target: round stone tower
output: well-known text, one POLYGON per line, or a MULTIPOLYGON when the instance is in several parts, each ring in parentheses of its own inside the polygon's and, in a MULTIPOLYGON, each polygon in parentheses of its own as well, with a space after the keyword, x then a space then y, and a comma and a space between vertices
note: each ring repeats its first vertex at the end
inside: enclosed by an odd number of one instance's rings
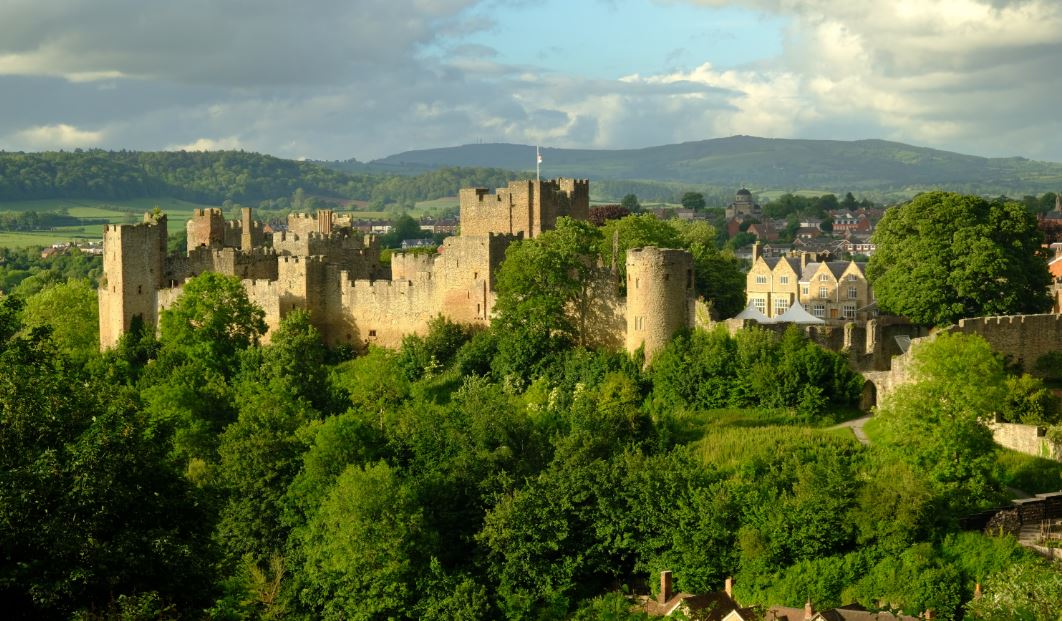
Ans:
POLYGON ((626 348, 629 353, 643 346, 647 363, 654 354, 664 347, 676 332, 693 325, 693 256, 683 250, 647 247, 628 250, 626 260, 627 277, 626 348))

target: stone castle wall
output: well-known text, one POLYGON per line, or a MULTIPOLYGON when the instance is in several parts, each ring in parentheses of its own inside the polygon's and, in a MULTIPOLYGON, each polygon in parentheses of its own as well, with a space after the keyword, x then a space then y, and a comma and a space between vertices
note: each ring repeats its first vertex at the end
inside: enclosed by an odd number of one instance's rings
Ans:
MULTIPOLYGON (((588 218, 589 188, 586 180, 515 181, 493 195, 481 190, 462 190, 462 235, 445 239, 437 254, 394 253, 388 279, 381 279, 378 244, 373 236, 358 237, 349 226, 350 220, 323 209, 315 216, 289 215, 288 230, 273 235, 271 247, 263 246, 262 224, 252 220, 250 209, 242 209, 240 220, 225 222, 220 209, 198 209, 188 223, 188 252, 167 257, 165 217, 140 225, 108 226, 105 236, 105 269, 107 282, 100 295, 101 347, 112 347, 127 329, 133 316, 141 316, 147 326, 157 326, 157 315, 177 301, 188 278, 209 271, 239 277, 250 300, 263 309, 270 336, 288 312, 305 308, 327 344, 399 346, 404 335, 425 333, 431 318, 441 315, 459 323, 489 325, 495 301, 495 280, 508 248, 514 241, 535 236, 554 227, 558 217, 588 218)), ((583 323, 586 345, 644 347, 648 357, 667 342, 676 330, 693 326, 693 260, 686 251, 646 248, 628 252, 628 268, 635 278, 631 300, 620 297, 613 270, 601 268, 576 312, 583 323)))
POLYGON ((988 424, 996 443, 1004 447, 1023 453, 1034 456, 1062 461, 1062 446, 1046 438, 1046 428, 1034 425, 1017 424, 1000 422, 993 422, 988 424))
POLYGON ((949 332, 980 335, 996 350, 1009 357, 1010 362, 1021 365, 1026 372, 1031 372, 1037 360, 1045 354, 1062 349, 1062 314, 1040 314, 1036 315, 1002 316, 961 319, 958 324, 944 329, 949 332))

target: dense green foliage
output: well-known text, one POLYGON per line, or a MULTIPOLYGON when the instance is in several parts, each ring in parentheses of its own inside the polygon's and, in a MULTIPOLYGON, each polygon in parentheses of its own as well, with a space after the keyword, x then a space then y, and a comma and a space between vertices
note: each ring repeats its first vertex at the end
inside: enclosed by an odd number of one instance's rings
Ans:
POLYGON ((85 280, 95 283, 102 274, 102 256, 82 253, 75 248, 66 253, 46 258, 40 257, 40 250, 36 248, 18 249, 0 248, 0 293, 13 293, 25 296, 38 292, 50 285, 67 282, 69 280, 85 280))
POLYGON ((798 332, 696 332, 679 336, 647 368, 628 354, 578 346, 580 326, 564 313, 580 299, 580 271, 601 242, 590 225, 565 222, 557 231, 518 246, 530 265, 565 267, 568 279, 535 285, 559 297, 535 300, 534 271, 499 276, 499 285, 516 289, 496 323, 479 332, 436 318, 425 335, 407 337, 399 351, 373 349, 351 361, 324 348, 307 312, 291 312, 263 346, 261 317, 234 280, 206 273, 186 283, 185 295, 163 313, 159 339, 135 329, 114 349, 79 362, 48 329, 27 329, 31 318, 13 297, 0 304, 0 422, 0 544, 0 604, 15 618, 539 619, 638 619, 618 590, 642 591, 664 569, 673 570, 678 590, 717 591, 727 576, 736 576, 736 599, 747 605, 801 605, 808 596, 821 608, 852 602, 915 613, 934 607, 940 620, 960 617, 976 580, 990 589, 977 610, 984 618, 1000 618, 1006 605, 1040 619, 1053 604, 1058 572, 1046 569, 1011 539, 954 532, 955 516, 999 497, 992 449, 972 415, 1009 394, 1003 365, 975 339, 943 337, 917 351, 919 383, 881 416, 889 431, 872 447, 861 446, 846 429, 821 428, 844 416, 863 383, 836 355, 819 348, 798 332))
POLYGON ((913 321, 927 325, 943 325, 967 317, 1045 312, 1051 305, 1048 290, 1050 279, 1035 217, 1020 203, 1003 200, 991 200, 945 192, 930 192, 919 196, 904 205, 888 210, 873 235, 877 248, 866 270, 879 306, 883 311, 909 317, 913 321))

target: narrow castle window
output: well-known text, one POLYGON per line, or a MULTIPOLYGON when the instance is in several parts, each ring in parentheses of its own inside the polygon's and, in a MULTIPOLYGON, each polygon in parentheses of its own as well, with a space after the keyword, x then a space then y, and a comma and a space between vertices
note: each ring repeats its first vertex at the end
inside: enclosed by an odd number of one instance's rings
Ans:
POLYGON ((138 285, 138 289, 137 293, 140 294, 142 294, 142 285, 138 285))
POLYGON ((637 278, 635 280, 635 288, 638 289, 640 285, 640 280, 641 279, 637 278))
POLYGON ((687 272, 687 282, 686 284, 687 288, 692 288, 693 284, 693 275, 692 270, 688 269, 687 272))
POLYGON ((369 337, 371 338, 375 338, 377 335, 376 330, 372 329, 373 330, 369 330, 369 337))

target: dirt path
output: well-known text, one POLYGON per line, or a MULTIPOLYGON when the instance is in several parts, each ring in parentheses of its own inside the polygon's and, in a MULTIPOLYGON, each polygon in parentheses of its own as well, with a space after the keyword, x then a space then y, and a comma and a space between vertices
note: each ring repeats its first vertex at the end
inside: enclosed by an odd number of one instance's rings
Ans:
POLYGON ((856 439, 863 445, 869 445, 869 440, 865 433, 863 428, 865 424, 871 418, 871 414, 866 416, 848 421, 831 427, 833 429, 850 428, 852 431, 856 439))

